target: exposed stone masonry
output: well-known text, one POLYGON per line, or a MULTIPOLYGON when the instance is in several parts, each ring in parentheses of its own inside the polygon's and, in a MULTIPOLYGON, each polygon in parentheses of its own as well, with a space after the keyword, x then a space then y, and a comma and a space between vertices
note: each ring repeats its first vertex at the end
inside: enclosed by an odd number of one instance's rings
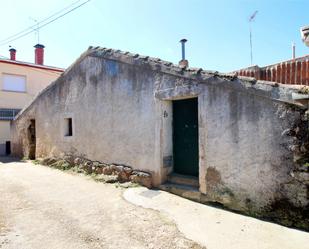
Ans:
POLYGON ((77 172, 89 174, 101 175, 110 176, 108 177, 103 177, 101 180, 107 183, 119 182, 122 183, 131 181, 132 183, 136 183, 146 187, 151 188, 152 186, 152 181, 151 174, 137 170, 133 170, 131 167, 123 165, 111 164, 104 163, 96 161, 92 161, 88 159, 80 157, 75 157, 71 155, 67 155, 62 158, 57 158, 51 157, 37 160, 40 164, 63 170, 68 170, 74 168, 77 172))

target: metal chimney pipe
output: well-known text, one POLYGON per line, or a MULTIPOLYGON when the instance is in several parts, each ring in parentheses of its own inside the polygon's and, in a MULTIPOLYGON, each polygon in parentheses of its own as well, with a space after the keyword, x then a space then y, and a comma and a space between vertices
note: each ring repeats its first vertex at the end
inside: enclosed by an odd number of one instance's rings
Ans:
POLYGON ((295 57, 295 49, 296 47, 294 41, 292 44, 292 58, 294 61, 295 57))
POLYGON ((185 43, 188 41, 185 39, 184 39, 180 40, 180 41, 182 48, 182 60, 185 60, 185 43))
POLYGON ((185 39, 184 39, 180 40, 180 41, 182 48, 182 58, 180 62, 179 60, 179 66, 185 68, 187 68, 189 65, 188 61, 185 58, 185 43, 188 41, 185 39))

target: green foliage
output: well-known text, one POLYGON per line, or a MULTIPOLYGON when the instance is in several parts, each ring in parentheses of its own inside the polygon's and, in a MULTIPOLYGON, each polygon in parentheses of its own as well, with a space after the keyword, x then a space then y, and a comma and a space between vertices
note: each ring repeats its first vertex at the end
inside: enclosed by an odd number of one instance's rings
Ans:
POLYGON ((71 168, 70 164, 66 161, 64 160, 61 160, 57 161, 49 166, 55 168, 62 170, 67 170, 71 168))
POLYGON ((41 161, 36 159, 34 160, 31 161, 31 162, 36 165, 41 164, 41 161))
POLYGON ((306 163, 302 165, 309 168, 309 162, 306 162, 306 163))

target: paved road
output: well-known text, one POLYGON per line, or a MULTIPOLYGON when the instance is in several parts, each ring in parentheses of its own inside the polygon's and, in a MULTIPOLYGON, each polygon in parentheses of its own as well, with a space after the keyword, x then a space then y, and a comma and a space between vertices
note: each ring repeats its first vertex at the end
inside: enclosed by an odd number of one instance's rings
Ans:
POLYGON ((70 174, 42 166, 19 162, 9 162, 0 158, 0 249, 51 249, 110 248, 114 249, 131 248, 162 248, 166 249, 179 248, 203 248, 194 242, 184 237, 178 230, 172 219, 162 213, 133 205, 122 198, 123 190, 112 185, 95 182, 87 177, 70 174))
POLYGON ((150 190, 142 188, 130 188, 124 192, 125 199, 137 205, 156 210, 167 215, 174 220, 181 232, 187 237, 207 247, 207 249, 309 249, 309 233, 294 229, 289 228, 276 224, 237 214, 227 211, 193 202, 166 192, 154 190, 150 190))

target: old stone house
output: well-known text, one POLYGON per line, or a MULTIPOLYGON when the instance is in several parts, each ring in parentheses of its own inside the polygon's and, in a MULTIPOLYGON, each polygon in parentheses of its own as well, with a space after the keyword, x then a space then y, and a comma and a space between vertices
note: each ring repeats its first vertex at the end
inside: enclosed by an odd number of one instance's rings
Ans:
POLYGON ((30 157, 60 157, 66 154, 81 156, 95 160, 122 164, 151 173, 154 187, 168 182, 168 176, 176 172, 178 177, 197 179, 193 184, 198 186, 199 200, 217 202, 237 211, 275 219, 285 217, 285 224, 308 229, 308 193, 308 128, 306 99, 308 95, 299 93, 298 87, 262 81, 251 78, 178 66, 162 60, 99 47, 90 47, 64 74, 47 88, 26 108, 18 115, 12 124, 13 139, 12 150, 15 155, 30 157), (35 135, 35 140, 28 139, 35 135))

